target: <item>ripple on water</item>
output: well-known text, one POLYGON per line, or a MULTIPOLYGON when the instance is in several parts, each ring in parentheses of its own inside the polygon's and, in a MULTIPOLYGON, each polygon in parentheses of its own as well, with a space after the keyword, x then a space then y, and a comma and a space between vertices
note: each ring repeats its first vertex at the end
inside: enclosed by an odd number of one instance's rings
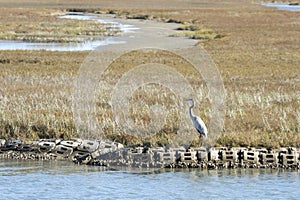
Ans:
POLYGON ((154 173, 141 173, 126 171, 112 171, 102 167, 84 166, 79 166, 69 162, 45 161, 44 162, 38 161, 32 162, 20 161, 16 162, 5 161, 0 164, 0 175, 1 199, 47 199, 51 198, 68 199, 173 199, 239 199, 242 197, 248 199, 297 199, 300 195, 299 187, 300 179, 299 172, 294 171, 247 169, 219 170, 199 170, 195 169, 154 171, 154 173))

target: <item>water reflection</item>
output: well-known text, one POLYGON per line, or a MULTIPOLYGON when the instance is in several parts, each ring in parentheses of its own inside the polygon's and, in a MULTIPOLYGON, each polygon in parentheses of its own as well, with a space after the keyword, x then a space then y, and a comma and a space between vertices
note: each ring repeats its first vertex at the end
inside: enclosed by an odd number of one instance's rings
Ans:
POLYGON ((98 172, 107 171, 106 167, 89 166, 83 165, 76 165, 73 163, 69 161, 45 161, 41 160, 37 161, 31 160, 11 160, 1 159, 0 170, 0 176, 17 176, 31 174, 40 174, 38 173, 51 175, 62 174, 67 175, 79 173, 94 172, 98 172))
MULTIPOLYGON (((131 174, 151 174, 174 173, 186 173, 190 174, 196 178, 202 178, 207 176, 216 177, 228 177, 237 178, 247 176, 256 177, 262 175, 271 174, 277 176, 282 176, 290 174, 286 172, 300 172, 296 170, 272 169, 243 169, 239 168, 235 169, 213 170, 203 170, 195 168, 195 169, 184 168, 180 169, 170 169, 168 168, 164 169, 130 168, 114 168, 94 166, 81 165, 77 165, 70 161, 58 161, 40 160, 36 161, 32 160, 19 160, 1 159, 0 166, 0 176, 7 175, 19 175, 29 173, 39 173, 42 168, 43 173, 52 174, 60 173, 65 174, 70 174, 88 172, 115 172, 131 174)), ((300 176, 299 174, 296 176, 300 176)))
POLYGON ((300 195, 300 191, 296 189, 300 183, 300 175, 298 171, 292 171, 265 169, 251 169, 211 170, 189 169, 163 169, 147 173, 137 173, 143 170, 114 170, 104 167, 100 167, 77 165, 71 162, 61 161, 34 161, 12 160, 0 160, 0 173, 1 199, 49 199, 50 197, 54 199, 97 199, 101 198, 112 199, 198 199, 204 198, 211 199, 239 199, 242 197, 246 199, 273 199, 276 197, 283 199, 297 199, 300 195))

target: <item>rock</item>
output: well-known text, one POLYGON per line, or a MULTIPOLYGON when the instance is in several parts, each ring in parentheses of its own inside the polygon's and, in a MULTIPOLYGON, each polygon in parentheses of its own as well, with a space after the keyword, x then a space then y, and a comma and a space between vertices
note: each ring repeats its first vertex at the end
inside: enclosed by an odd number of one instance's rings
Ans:
POLYGON ((214 148, 204 151, 200 148, 186 149, 184 147, 176 148, 152 148, 148 147, 126 148, 120 143, 105 141, 79 140, 57 140, 53 139, 36 141, 31 144, 26 144, 19 140, 13 139, 6 140, 0 139, 0 158, 10 159, 45 160, 70 160, 77 164, 94 165, 101 166, 122 167, 151 168, 190 168, 213 169, 236 168, 270 168, 275 169, 279 168, 288 169, 300 169, 299 156, 299 149, 293 148, 283 148, 276 150, 271 150, 251 148, 228 148, 224 147, 218 148, 214 148), (257 158, 258 152, 261 157, 257 158), (279 162, 276 160, 279 156, 279 162), (240 157, 237 159, 236 155, 240 157))

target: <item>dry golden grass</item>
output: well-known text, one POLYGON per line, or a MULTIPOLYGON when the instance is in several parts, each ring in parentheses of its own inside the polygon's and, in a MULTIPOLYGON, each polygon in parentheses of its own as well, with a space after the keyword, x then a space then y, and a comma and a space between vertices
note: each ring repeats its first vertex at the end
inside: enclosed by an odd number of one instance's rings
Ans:
POLYGON ((46 51, 35 52, 25 51, 1 51, 2 64, 1 65, 1 106, 1 137, 13 137, 37 139, 40 137, 56 137, 76 135, 72 118, 72 114, 70 109, 72 78, 76 73, 85 55, 78 53, 75 58, 71 53, 44 52, 46 51))
MULTIPOLYGON (((95 12, 110 12, 117 13, 120 17, 136 18, 140 17, 162 21, 176 21, 196 27, 204 27, 224 37, 211 40, 199 41, 210 54, 217 65, 223 78, 227 94, 227 107, 224 131, 217 145, 238 146, 295 146, 300 147, 300 55, 299 51, 300 41, 299 35, 300 29, 299 13, 284 11, 263 7, 248 0, 241 1, 233 0, 227 2, 219 1, 188 1, 184 3, 176 0, 166 3, 154 0, 150 1, 115 1, 114 5, 103 1, 88 0, 84 7, 79 1, 72 0, 59 5, 54 1, 42 1, 38 4, 32 2, 25 4, 27 6, 50 7, 52 9, 41 9, 43 13, 61 12, 66 9, 80 8, 91 9, 95 12)), ((69 53, 36 51, 32 52, 20 51, 0 51, 0 77, 1 81, 0 98, 1 137, 16 137, 36 139, 40 137, 76 137, 75 125, 71 111, 71 86, 78 69, 88 53, 69 53)), ((107 122, 105 132, 110 138, 130 145, 143 143, 164 144, 169 142, 170 134, 174 134, 174 126, 166 127, 166 131, 148 141, 143 141, 120 132, 111 116, 109 104, 105 100, 99 104, 99 108, 104 107, 98 118, 107 122)), ((12 8, 25 2, 16 0, 12 3, 1 0, 0 5, 11 7, 7 12, 16 13, 9 20, 13 22, 20 18, 22 9, 12 8)), ((23 15, 34 15, 23 19, 21 26, 25 31, 31 26, 23 24, 28 20, 37 18, 36 7, 33 12, 27 10, 23 15)), ((209 121, 209 109, 197 108, 196 112, 204 117, 205 121, 209 121)), ((147 121, 148 116, 147 112, 137 117, 147 121)), ((9 23, 7 29, 16 30, 16 26, 9 23)), ((8 20, 1 17, 1 24, 8 24, 8 20)), ((199 82, 194 85, 202 90, 206 87, 201 87, 199 82)), ((188 74, 193 79, 192 72, 179 71, 188 74)), ((48 24, 56 24, 51 19, 48 24)), ((130 62, 122 64, 129 67, 130 62)), ((115 68, 115 72, 122 73, 115 68)))

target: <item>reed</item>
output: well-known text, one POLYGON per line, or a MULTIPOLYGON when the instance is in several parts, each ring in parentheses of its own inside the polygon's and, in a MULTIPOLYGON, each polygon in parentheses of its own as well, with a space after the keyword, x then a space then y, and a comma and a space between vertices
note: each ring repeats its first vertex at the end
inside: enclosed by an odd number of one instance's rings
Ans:
MULTIPOLYGON (((78 137, 77 131, 72 112, 72 85, 81 61, 85 58, 86 53, 37 52, 32 58, 32 52, 18 51, 13 56, 9 50, 0 53, 10 64, 1 64, 1 81, 5 87, 2 87, 0 108, 1 108, 1 138, 16 137, 23 139, 56 138, 69 138, 78 137), (61 67, 56 68, 59 62, 61 67)), ((256 85, 250 85, 248 90, 240 91, 241 87, 232 81, 227 86, 227 113, 224 133, 218 141, 219 145, 238 146, 298 146, 299 142, 299 101, 299 94, 292 91, 287 92, 278 90, 273 90, 266 85, 260 87, 255 93, 256 85)), ((178 129, 178 117, 183 111, 177 111, 175 98, 170 92, 160 87, 150 86, 141 88, 134 93, 130 102, 131 107, 130 114, 131 118, 136 121, 136 126, 147 129, 152 117, 150 106, 158 104, 168 109, 167 122, 160 131, 148 137, 139 138, 132 134, 124 132, 118 125, 113 114, 111 105, 107 103, 110 99, 110 92, 101 94, 97 106, 98 113, 97 118, 100 124, 103 124, 103 132, 109 138, 130 145, 144 144, 163 145, 171 141, 178 129)), ((214 119, 209 119, 210 112, 209 93, 205 85, 194 81, 196 92, 196 101, 201 103, 201 107, 196 107, 195 113, 200 116, 208 123, 214 119)), ((115 64, 112 68, 115 74, 121 73, 115 64)), ((111 82, 110 88, 114 87, 115 81, 121 77, 117 76, 111 82)), ((158 110, 158 115, 165 115, 164 110, 158 110)), ((131 63, 122 61, 123 65, 130 67, 131 63)), ((191 72, 183 70, 183 75, 191 72)), ((196 77, 190 76, 191 81, 196 77)))
MULTIPOLYGON (((213 39, 200 41, 217 65, 222 76, 226 90, 227 100, 226 114, 224 130, 216 145, 235 146, 261 146, 268 147, 291 146, 300 147, 300 114, 299 107, 300 103, 299 62, 300 58, 299 49, 299 25, 298 14, 293 12, 284 12, 284 18, 281 11, 274 11, 246 1, 241 2, 232 0, 228 3, 235 6, 218 7, 214 2, 207 7, 190 9, 160 8, 134 9, 126 7, 107 9, 116 13, 122 13, 126 15, 150 17, 156 20, 166 20, 170 19, 180 22, 179 27, 185 31, 194 31, 201 27, 206 27, 213 32, 225 36, 220 39, 213 39)), ((72 110, 72 85, 80 66, 87 54, 78 52, 14 51, 0 51, 0 138, 14 137, 29 140, 43 138, 71 138, 79 136, 72 110)), ((176 134, 180 112, 173 106, 176 102, 170 92, 159 87, 141 88, 132 96, 131 103, 130 117, 136 120, 136 125, 147 128, 151 121, 151 106, 156 102, 167 108, 169 112, 165 126, 151 137, 145 138, 140 138, 125 132, 118 125, 111 110, 110 98, 111 90, 126 68, 131 68, 139 59, 126 59, 116 63, 110 70, 115 74, 109 82, 107 92, 100 93, 97 103, 97 118, 107 138, 129 145, 164 145, 169 143, 176 134), (148 91, 145 96, 144 90, 148 91)), ((204 106, 195 108, 195 113, 203 118, 206 123, 210 123, 210 110, 209 93, 203 81, 196 79, 195 72, 183 67, 183 63, 170 55, 155 55, 151 57, 159 60, 161 56, 169 56, 169 65, 185 76, 195 90, 196 101, 204 106)), ((62 12, 63 9, 6 9, 0 10, 7 13, 14 13, 8 18, 0 18, 2 30, 15 30, 17 17, 26 16, 19 21, 21 25, 20 35, 31 29, 34 33, 42 29, 38 26, 34 26, 24 23, 30 19, 41 18, 36 25, 45 19, 45 13, 62 12)), ((53 31, 58 18, 48 18, 49 30, 53 31)), ((100 8, 93 8, 93 12, 103 12, 100 8)), ((70 35, 77 35, 83 29, 78 32, 74 31, 70 35)), ((133 57, 137 58, 141 55, 137 52, 133 57)), ((158 114, 164 115, 163 111, 158 109, 158 114)), ((66 3, 64 9, 71 6, 66 3)), ((10 35, 9 31, 1 33, 10 35)), ((70 23, 74 23, 67 20, 63 23, 70 23)), ((193 127, 187 127, 191 132, 193 127)))

